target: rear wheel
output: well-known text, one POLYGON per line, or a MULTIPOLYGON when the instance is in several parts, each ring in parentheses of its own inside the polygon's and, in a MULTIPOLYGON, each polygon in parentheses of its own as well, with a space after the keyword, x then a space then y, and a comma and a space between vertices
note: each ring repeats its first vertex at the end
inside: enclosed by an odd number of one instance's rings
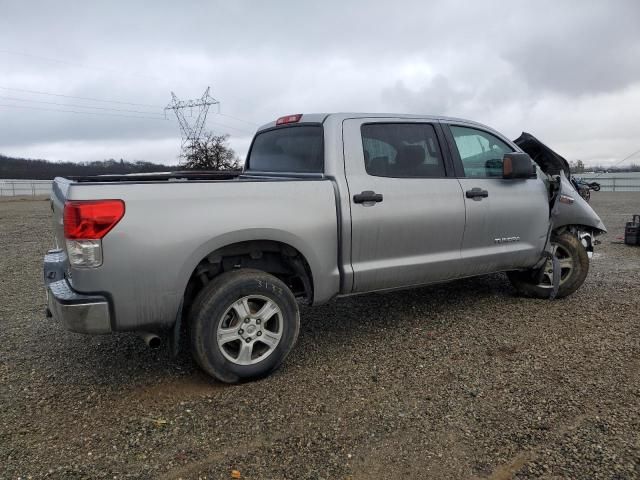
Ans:
POLYGON ((256 270, 238 270, 225 273, 212 280, 198 295, 190 312, 191 345, 193 357, 203 370, 223 382, 234 383, 241 380, 266 376, 280 366, 296 342, 299 330, 299 311, 294 295, 284 283, 272 275, 256 270))
MULTIPOLYGON (((573 293, 582 285, 588 273, 589 267, 589 258, 586 250, 578 238, 570 233, 565 233, 551 238, 551 245, 555 255, 558 259, 561 270, 559 288, 556 298, 564 297, 573 293)), ((508 272, 507 276, 515 288, 523 295, 539 298, 549 298, 552 287, 553 269, 551 260, 547 260, 543 268, 542 278, 538 276, 538 270, 508 272)))

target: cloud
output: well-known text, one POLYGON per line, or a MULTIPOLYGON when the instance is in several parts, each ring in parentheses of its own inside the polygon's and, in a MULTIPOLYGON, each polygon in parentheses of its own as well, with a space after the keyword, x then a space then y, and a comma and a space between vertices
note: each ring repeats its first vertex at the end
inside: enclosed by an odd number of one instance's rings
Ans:
POLYGON ((637 23, 640 16, 640 3, 633 1, 626 2, 616 1, 597 3, 568 3, 563 15, 548 15, 536 20, 530 28, 519 32, 519 36, 504 53, 504 58, 514 65, 514 69, 532 88, 574 96, 602 93, 624 88, 637 83, 640 78, 640 37, 637 23))
MULTIPOLYGON (((152 105, 148 107, 84 101, 0 89, 0 96, 21 98, 17 100, 0 99, 0 103, 57 110, 83 108, 39 103, 44 101, 146 111, 150 117, 160 116, 173 90, 181 99, 197 98, 209 84, 221 104, 222 117, 211 111, 208 127, 219 133, 231 133, 231 143, 243 157, 256 126, 284 114, 317 111, 383 111, 454 115, 485 122, 514 138, 524 129, 541 137, 567 157, 605 163, 632 152, 639 137, 640 116, 635 111, 640 83, 640 32, 635 24, 640 16, 640 3, 634 0, 605 2, 500 1, 466 2, 404 0, 394 3, 364 0, 311 2, 287 0, 276 2, 225 1, 154 2, 152 9, 147 2, 7 2, 0 20, 0 86, 152 105)), ((146 115, 127 112, 92 110, 93 115, 0 106, 0 153, 63 159, 125 158, 167 162, 175 161, 181 143, 176 120, 133 119, 115 115, 146 115)))

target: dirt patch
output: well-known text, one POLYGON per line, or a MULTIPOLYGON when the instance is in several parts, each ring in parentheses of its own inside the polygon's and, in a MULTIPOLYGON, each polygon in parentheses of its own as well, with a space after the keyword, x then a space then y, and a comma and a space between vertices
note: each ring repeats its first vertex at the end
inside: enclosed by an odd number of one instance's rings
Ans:
POLYGON ((28 195, 29 196, 20 195, 15 196, 0 196, 0 202, 22 202, 45 201, 49 201, 49 195, 38 195, 34 196, 28 195))
POLYGON ((121 402, 124 406, 131 402, 143 405, 160 405, 172 402, 183 401, 191 401, 200 399, 204 397, 215 396, 216 393, 226 388, 232 388, 230 386, 217 382, 202 372, 198 371, 190 375, 176 378, 161 379, 156 384, 140 387, 134 386, 122 397, 121 402))

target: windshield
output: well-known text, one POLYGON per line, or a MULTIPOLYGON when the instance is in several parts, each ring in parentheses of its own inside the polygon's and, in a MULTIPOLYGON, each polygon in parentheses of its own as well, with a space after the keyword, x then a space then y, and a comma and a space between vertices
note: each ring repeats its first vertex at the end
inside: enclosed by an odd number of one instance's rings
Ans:
POLYGON ((247 161, 247 171, 276 172, 315 173, 322 173, 324 164, 323 159, 323 129, 321 125, 302 125, 298 126, 281 127, 260 133, 256 136, 247 161))

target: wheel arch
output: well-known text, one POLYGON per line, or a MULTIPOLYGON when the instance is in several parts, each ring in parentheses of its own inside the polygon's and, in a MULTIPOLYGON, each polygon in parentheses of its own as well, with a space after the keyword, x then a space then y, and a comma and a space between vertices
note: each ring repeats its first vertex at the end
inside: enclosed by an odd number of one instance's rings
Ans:
MULTIPOLYGON (((281 230, 260 228, 262 229, 247 229, 224 234, 202 243, 189 257, 179 273, 179 287, 183 300, 190 284, 203 262, 216 263, 220 258, 235 257, 246 255, 256 257, 255 252, 266 251, 273 253, 278 252, 292 259, 296 263, 298 258, 305 271, 308 281, 305 290, 306 302, 313 303, 314 273, 317 269, 318 260, 311 250, 305 246, 304 241, 291 233, 281 230)), ((250 268, 257 268, 259 258, 253 258, 250 268)), ((291 269, 299 267, 292 265, 291 269)))
POLYGON ((595 239, 596 236, 606 233, 606 231, 593 225, 575 224, 564 224, 566 225, 561 225, 554 228, 553 232, 557 235, 568 232, 576 236, 584 246, 590 258, 592 256, 594 249, 594 245, 598 243, 595 239))
POLYGON ((557 233, 561 233, 567 231, 578 231, 587 232, 593 236, 597 236, 602 234, 607 233, 607 231, 602 223, 596 223, 596 222, 587 224, 583 223, 579 223, 565 222, 566 223, 556 224, 554 222, 553 232, 557 233))

